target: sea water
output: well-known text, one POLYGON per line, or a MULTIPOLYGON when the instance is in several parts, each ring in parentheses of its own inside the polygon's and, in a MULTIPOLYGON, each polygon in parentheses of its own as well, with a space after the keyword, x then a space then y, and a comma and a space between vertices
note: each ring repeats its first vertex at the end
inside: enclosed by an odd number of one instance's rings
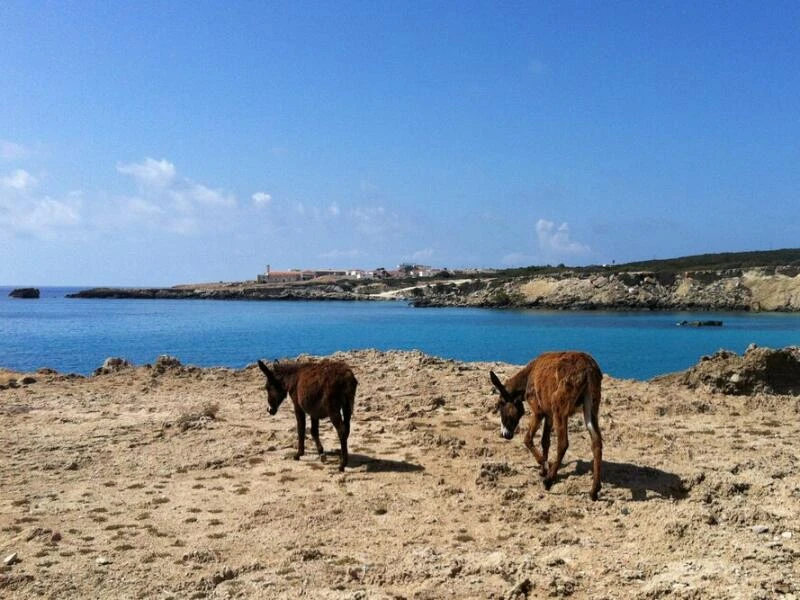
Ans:
POLYGON ((467 361, 502 361, 522 365, 542 351, 566 349, 585 350, 595 356, 604 371, 615 377, 641 379, 690 367, 702 357, 723 348, 742 354, 750 343, 774 348, 800 344, 800 314, 730 313, 560 311, 454 308, 414 308, 403 302, 152 300, 112 299, 67 299, 70 288, 43 288, 40 300, 8 299, 9 288, 0 288, 0 367, 28 371, 47 366, 62 372, 89 374, 109 356, 122 357, 136 364, 152 363, 161 353, 175 356, 185 364, 241 368, 259 358, 274 359, 306 354, 327 355, 342 350, 373 348, 384 350, 419 350, 437 356, 467 361), (678 321, 723 320, 723 327, 678 327, 678 321))

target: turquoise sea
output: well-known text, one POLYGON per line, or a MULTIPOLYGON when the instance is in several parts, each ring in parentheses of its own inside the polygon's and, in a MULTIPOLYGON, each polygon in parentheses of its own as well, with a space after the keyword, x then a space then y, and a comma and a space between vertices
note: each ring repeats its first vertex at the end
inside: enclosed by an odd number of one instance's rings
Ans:
POLYGON ((303 354, 326 355, 343 349, 415 349, 442 357, 470 361, 496 360, 522 364, 544 350, 579 349, 594 354, 604 371, 615 377, 647 379, 659 374, 685 369, 722 347, 741 353, 751 343, 773 347, 800 345, 800 314, 620 312, 589 312, 439 308, 413 308, 401 302, 351 302, 156 300, 101 300, 64 298, 65 294, 80 288, 43 288, 40 300, 8 299, 9 288, 0 288, 0 366, 18 370, 33 370, 44 366, 67 372, 89 374, 109 356, 123 357, 137 364, 152 363, 160 353, 176 356, 187 365, 242 367, 258 358, 273 359, 303 354), (700 328, 675 326, 679 320, 723 320, 724 327, 700 328))

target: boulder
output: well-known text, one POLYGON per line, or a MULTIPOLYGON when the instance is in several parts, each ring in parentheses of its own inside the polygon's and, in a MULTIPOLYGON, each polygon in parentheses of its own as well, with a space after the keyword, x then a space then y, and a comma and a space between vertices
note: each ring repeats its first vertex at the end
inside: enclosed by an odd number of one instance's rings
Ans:
POLYGON ((94 371, 94 376, 114 373, 123 370, 131 368, 132 364, 124 358, 110 357, 104 361, 103 365, 94 371))
POLYGON ((703 387, 719 393, 738 395, 748 395, 759 393, 784 395, 800 395, 800 347, 792 346, 780 349, 762 348, 752 344, 742 356, 731 351, 721 350, 712 355, 703 357, 698 364, 683 372, 655 378, 662 381, 673 381, 693 389, 703 387))
POLYGON ((182 369, 182 363, 178 358, 167 355, 159 355, 157 358, 153 366, 153 370, 155 374, 162 374, 169 370, 178 370, 182 369))

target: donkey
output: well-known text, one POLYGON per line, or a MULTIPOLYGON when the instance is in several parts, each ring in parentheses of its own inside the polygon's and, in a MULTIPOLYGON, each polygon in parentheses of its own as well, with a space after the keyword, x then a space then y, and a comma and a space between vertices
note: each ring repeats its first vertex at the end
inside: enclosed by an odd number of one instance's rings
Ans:
POLYGON ((266 377, 266 389, 268 396, 268 412, 273 416, 287 395, 290 395, 293 402, 297 425, 298 445, 294 459, 298 460, 305 452, 305 437, 306 413, 311 419, 311 434, 321 459, 324 461, 324 451, 319 438, 319 419, 328 417, 333 424, 339 437, 341 448, 339 471, 343 471, 348 462, 348 451, 347 444, 350 431, 350 422, 354 407, 355 394, 358 382, 349 366, 342 362, 326 360, 318 362, 273 363, 271 370, 263 361, 258 360, 258 365, 266 377))
POLYGON ((598 418, 601 395, 602 373, 596 361, 588 354, 581 352, 551 352, 542 354, 533 360, 503 384, 494 372, 490 371, 491 382, 501 395, 497 407, 501 417, 501 434, 506 439, 511 440, 525 410, 523 401, 526 401, 532 413, 524 439, 524 444, 532 453, 539 466, 545 488, 549 490, 553 484, 568 446, 568 417, 582 409, 584 421, 591 438, 593 457, 593 482, 590 494, 592 501, 597 500, 601 485, 602 439, 598 418), (550 437, 553 426, 557 434, 557 455, 554 463, 548 464, 550 437), (543 419, 544 427, 541 443, 542 452, 535 447, 533 439, 543 419))

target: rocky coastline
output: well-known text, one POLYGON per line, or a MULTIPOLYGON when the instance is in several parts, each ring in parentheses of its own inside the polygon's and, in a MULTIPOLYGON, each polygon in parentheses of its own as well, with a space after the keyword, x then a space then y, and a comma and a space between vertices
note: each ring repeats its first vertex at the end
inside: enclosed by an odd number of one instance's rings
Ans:
POLYGON ((534 308, 556 310, 618 310, 800 312, 800 266, 787 266, 713 271, 661 272, 585 272, 570 270, 542 275, 507 278, 501 277, 424 280, 405 287, 393 286, 388 282, 357 283, 353 282, 335 282, 291 284, 259 284, 251 282, 208 284, 145 288, 92 288, 67 296, 73 298, 192 299, 237 300, 328 300, 345 301, 404 300, 416 307, 534 308))
POLYGON ((800 312, 800 270, 796 267, 775 267, 744 270, 700 271, 677 273, 635 272, 605 273, 579 273, 569 271, 539 276, 504 279, 497 278, 459 282, 437 282, 410 290, 405 296, 414 306, 423 307, 457 306, 531 308, 562 310, 750 311, 800 312))
POLYGON ((221 284, 215 285, 135 288, 121 288, 105 287, 93 288, 66 295, 70 298, 121 299, 170 299, 179 300, 194 299, 217 300, 247 300, 258 301, 281 300, 328 300, 347 301, 376 299, 371 296, 359 294, 347 291, 337 285, 329 284, 314 286, 221 284))

